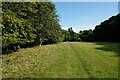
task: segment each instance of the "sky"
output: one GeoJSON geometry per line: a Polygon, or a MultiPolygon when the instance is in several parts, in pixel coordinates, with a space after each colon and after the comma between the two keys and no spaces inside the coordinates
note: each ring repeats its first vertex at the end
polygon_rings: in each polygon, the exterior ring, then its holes
{"type": "Polygon", "coordinates": [[[58,15],[59,15],[60,24],[62,29],[69,29],[67,28],[72,27],[75,32],[80,32],[78,31],[83,30],[94,29],[96,25],[98,25],[102,22],[108,19],[112,16],[114,16],[118,14],[118,2],[53,2],[56,6],[56,10],[58,15]]]}

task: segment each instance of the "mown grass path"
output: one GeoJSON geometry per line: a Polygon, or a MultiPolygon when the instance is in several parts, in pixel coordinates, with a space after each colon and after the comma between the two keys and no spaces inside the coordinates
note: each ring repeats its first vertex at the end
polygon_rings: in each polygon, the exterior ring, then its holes
{"type": "Polygon", "coordinates": [[[11,54],[6,55],[2,55],[3,61],[2,59],[3,64],[2,62],[3,72],[2,70],[3,75],[1,75],[5,78],[24,78],[28,77],[35,78],[117,78],[118,76],[118,51],[120,51],[118,48],[118,43],[102,43],[98,42],[94,43],[80,42],[62,42],[64,43],[52,44],[54,45],[39,46],[31,48],[21,49],[17,52],[15,52],[11,54]]]}

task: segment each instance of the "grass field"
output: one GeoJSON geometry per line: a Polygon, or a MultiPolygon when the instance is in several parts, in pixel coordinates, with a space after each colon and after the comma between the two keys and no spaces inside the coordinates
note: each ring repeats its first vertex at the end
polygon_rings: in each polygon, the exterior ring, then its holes
{"type": "Polygon", "coordinates": [[[3,66],[2,77],[5,78],[48,78],[117,78],[118,76],[118,54],[120,51],[118,47],[120,44],[116,43],[109,43],[103,42],[105,43],[99,42],[89,42],[91,43],[83,42],[62,42],[64,43],[52,44],[54,45],[39,46],[31,48],[20,49],[18,52],[15,52],[11,54],[6,55],[2,55],[3,60],[2,61],[2,68],[3,66]]]}

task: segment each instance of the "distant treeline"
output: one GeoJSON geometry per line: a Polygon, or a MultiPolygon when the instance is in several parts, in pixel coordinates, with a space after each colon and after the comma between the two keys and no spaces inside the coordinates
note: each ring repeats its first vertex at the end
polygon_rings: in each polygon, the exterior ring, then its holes
{"type": "Polygon", "coordinates": [[[74,33],[72,29],[73,28],[69,28],[67,32],[63,33],[65,34],[65,39],[63,40],[68,41],[95,41],[110,42],[120,42],[120,14],[119,14],[115,16],[113,16],[107,20],[106,19],[103,23],[102,21],[101,24],[96,26],[94,30],[90,29],[91,30],[87,30],[81,31],[80,29],[79,33],[74,33]],[[69,35],[73,36],[70,40],[69,36],[71,36],[69,35]],[[69,33],[70,31],[70,34],[69,33]]]}
{"type": "Polygon", "coordinates": [[[9,53],[13,51],[15,51],[20,48],[27,47],[31,47],[40,45],[51,44],[64,41],[120,41],[118,38],[118,35],[120,38],[120,32],[118,31],[120,28],[118,27],[120,24],[120,15],[115,16],[97,26],[96,26],[95,30],[87,30],[81,31],[78,33],[74,32],[71,27],[66,30],[61,29],[61,27],[59,23],[59,18],[57,14],[56,15],[56,10],[55,5],[51,2],[3,2],[2,5],[2,12],[3,16],[2,25],[2,49],[3,53],[9,53]]]}
{"type": "Polygon", "coordinates": [[[120,42],[120,14],[117,14],[119,15],[113,16],[107,20],[106,20],[99,25],[97,25],[93,31],[93,40],[95,41],[99,41],[112,42],[120,42]]]}
{"type": "Polygon", "coordinates": [[[107,20],[106,19],[103,23],[102,21],[101,24],[96,26],[94,30],[93,31],[91,30],[86,30],[78,32],[80,33],[80,38],[84,41],[96,41],[111,42],[120,42],[120,14],[119,14],[115,16],[113,16],[107,20]]]}

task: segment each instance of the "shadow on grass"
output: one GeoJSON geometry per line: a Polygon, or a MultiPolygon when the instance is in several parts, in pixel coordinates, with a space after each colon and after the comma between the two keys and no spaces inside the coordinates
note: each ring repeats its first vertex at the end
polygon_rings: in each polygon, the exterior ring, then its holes
{"type": "Polygon", "coordinates": [[[111,42],[95,42],[96,45],[103,45],[100,47],[96,47],[95,49],[107,51],[111,51],[115,53],[115,55],[119,57],[120,55],[120,43],[114,42],[115,43],[111,42]]]}

